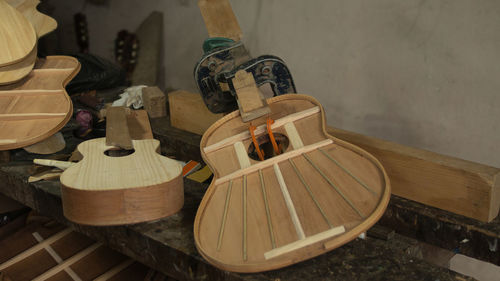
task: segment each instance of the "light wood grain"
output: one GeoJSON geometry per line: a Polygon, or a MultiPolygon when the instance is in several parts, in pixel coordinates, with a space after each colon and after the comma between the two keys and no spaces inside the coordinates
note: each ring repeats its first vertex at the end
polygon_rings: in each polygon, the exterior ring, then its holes
{"type": "Polygon", "coordinates": [[[182,207],[184,203],[181,165],[176,161],[160,155],[156,152],[159,147],[159,141],[154,139],[132,140],[134,151],[131,155],[120,157],[105,156],[104,152],[115,147],[106,145],[105,138],[98,138],[81,143],[77,148],[84,157],[83,160],[65,170],[61,177],[63,208],[65,216],[72,221],[83,224],[98,225],[111,225],[133,223],[161,218],[175,213],[182,207]]]}
{"type": "Polygon", "coordinates": [[[159,88],[155,86],[156,87],[146,87],[142,89],[142,96],[144,108],[148,113],[149,117],[154,118],[162,117],[167,115],[166,107],[167,102],[167,98],[165,94],[159,88]]]}
{"type": "Polygon", "coordinates": [[[24,17],[30,21],[34,28],[39,38],[53,31],[57,28],[57,22],[52,18],[46,15],[39,12],[36,8],[40,2],[39,0],[6,0],[6,2],[19,11],[24,17]]]}
{"type": "Polygon", "coordinates": [[[125,107],[111,107],[107,109],[106,116],[106,145],[119,147],[125,149],[133,149],[132,140],[129,130],[127,122],[127,113],[125,107]]]}
{"type": "Polygon", "coordinates": [[[59,132],[55,134],[40,142],[24,147],[23,149],[30,153],[43,154],[47,155],[48,154],[52,154],[60,151],[64,149],[66,145],[66,143],[63,136],[61,132],[59,132]]]}
{"type": "Polygon", "coordinates": [[[10,65],[18,62],[28,56],[35,47],[37,38],[36,33],[31,23],[18,11],[3,0],[0,0],[0,66],[10,65]]]}
{"type": "MultiPolygon", "coordinates": [[[[208,262],[221,269],[240,272],[257,272],[280,268],[319,255],[349,242],[370,227],[380,218],[388,203],[390,195],[389,179],[381,165],[375,157],[358,147],[329,135],[325,131],[324,113],[316,99],[303,95],[281,95],[267,100],[271,110],[270,117],[278,122],[272,133],[285,135],[290,139],[290,143],[281,154],[262,161],[249,158],[250,166],[242,169],[239,165],[238,154],[242,155],[242,148],[248,150],[252,142],[247,136],[248,124],[243,123],[239,112],[230,113],[212,125],[203,136],[200,145],[202,156],[214,173],[214,178],[201,203],[195,219],[194,236],[197,249],[208,262]],[[229,184],[231,187],[231,201],[227,200],[229,184]],[[239,152],[234,152],[233,143],[238,143],[239,152]],[[221,224],[224,228],[221,237],[221,224]],[[338,160],[338,166],[332,159],[338,160]]],[[[257,127],[265,128],[266,116],[253,121],[257,127]]],[[[263,130],[256,137],[266,136],[267,131],[263,130]]]]}
{"type": "Polygon", "coordinates": [[[242,34],[240,27],[231,7],[229,0],[199,0],[198,5],[204,20],[208,33],[210,37],[223,37],[232,39],[235,41],[240,41],[242,34]]]}
{"type": "Polygon", "coordinates": [[[498,215],[500,204],[500,169],[493,167],[402,145],[395,143],[330,127],[327,131],[334,136],[359,146],[377,157],[387,170],[388,175],[391,179],[392,190],[393,194],[412,200],[485,222],[490,222],[498,215]]]}
{"type": "MultiPolygon", "coordinates": [[[[316,106],[299,112],[293,113],[284,117],[278,119],[271,125],[271,129],[274,130],[286,124],[286,123],[295,121],[300,119],[305,118],[316,113],[320,112],[320,108],[316,106]]],[[[237,141],[245,140],[251,138],[251,136],[248,130],[242,132],[229,137],[207,146],[202,150],[206,153],[209,153],[233,144],[237,141]]],[[[257,135],[261,134],[265,132],[267,127],[263,124],[256,127],[254,134],[257,135]]]]}
{"type": "Polygon", "coordinates": [[[188,91],[179,90],[177,91],[169,92],[168,95],[171,126],[180,129],[201,135],[205,132],[207,128],[211,126],[214,122],[223,117],[223,114],[215,114],[209,111],[204,103],[200,94],[188,92],[188,91]]]}
{"type": "Polygon", "coordinates": [[[35,64],[37,57],[37,48],[35,47],[27,56],[17,63],[11,64],[4,66],[0,66],[0,85],[4,85],[16,82],[27,76],[33,68],[35,64]]]}
{"type": "Polygon", "coordinates": [[[41,72],[32,72],[26,77],[18,82],[8,85],[0,86],[0,115],[4,117],[0,121],[0,150],[8,150],[22,147],[39,142],[53,135],[64,126],[71,116],[73,110],[71,101],[64,89],[65,85],[77,74],[80,68],[80,64],[75,58],[62,56],[52,56],[40,61],[36,68],[48,70],[41,72]],[[62,71],[57,70],[62,68],[66,70],[62,71]]]}

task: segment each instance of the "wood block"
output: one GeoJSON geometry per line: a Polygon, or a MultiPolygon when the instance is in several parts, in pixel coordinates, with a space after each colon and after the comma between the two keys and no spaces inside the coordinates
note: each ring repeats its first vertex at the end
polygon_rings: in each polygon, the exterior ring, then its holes
{"type": "Polygon", "coordinates": [[[181,90],[168,93],[170,114],[170,118],[171,126],[180,129],[201,135],[216,121],[221,118],[224,114],[214,114],[207,109],[200,95],[181,90]]]}
{"type": "Polygon", "coordinates": [[[106,118],[106,146],[116,146],[120,147],[124,149],[132,149],[133,147],[127,122],[127,117],[126,108],[122,107],[111,107],[107,109],[106,118]]]}
{"type": "Polygon", "coordinates": [[[485,222],[490,222],[498,215],[500,204],[500,169],[419,149],[409,147],[386,141],[330,127],[326,130],[332,135],[363,148],[378,158],[386,170],[391,181],[392,193],[399,196],[448,211],[485,222]]]}
{"type": "Polygon", "coordinates": [[[142,96],[143,100],[144,108],[148,113],[150,118],[156,118],[166,116],[166,95],[157,87],[147,87],[142,89],[142,96]]]}
{"type": "Polygon", "coordinates": [[[242,34],[240,27],[229,2],[229,0],[199,0],[198,4],[207,29],[208,33],[210,37],[223,37],[232,39],[235,41],[240,41],[242,34]]]}

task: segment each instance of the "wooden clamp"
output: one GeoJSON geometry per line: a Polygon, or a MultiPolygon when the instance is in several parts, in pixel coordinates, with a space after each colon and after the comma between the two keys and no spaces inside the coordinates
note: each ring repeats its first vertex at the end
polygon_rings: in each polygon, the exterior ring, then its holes
{"type": "Polygon", "coordinates": [[[243,122],[247,122],[255,119],[270,113],[271,111],[267,104],[266,100],[258,88],[255,82],[253,75],[249,73],[244,70],[239,70],[235,75],[235,76],[232,80],[233,85],[236,92],[238,105],[243,122]]]}

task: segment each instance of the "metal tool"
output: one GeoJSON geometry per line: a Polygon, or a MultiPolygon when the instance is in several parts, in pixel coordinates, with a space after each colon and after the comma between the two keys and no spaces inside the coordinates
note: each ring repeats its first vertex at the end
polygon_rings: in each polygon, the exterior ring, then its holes
{"type": "Polygon", "coordinates": [[[256,58],[252,58],[242,42],[235,42],[229,38],[218,38],[209,38],[203,43],[204,55],[196,65],[194,71],[194,77],[203,99],[208,109],[214,113],[220,113],[229,112],[237,109],[238,107],[236,99],[235,90],[231,81],[235,74],[239,70],[244,70],[253,74],[256,83],[258,87],[270,83],[274,96],[289,93],[295,93],[296,89],[289,69],[281,59],[275,56],[267,55],[263,55],[256,58]]]}

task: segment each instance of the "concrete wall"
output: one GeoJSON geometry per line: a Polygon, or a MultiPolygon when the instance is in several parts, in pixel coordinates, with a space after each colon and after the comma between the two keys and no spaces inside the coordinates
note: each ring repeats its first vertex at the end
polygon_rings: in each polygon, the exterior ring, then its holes
{"type": "MultiPolygon", "coordinates": [[[[324,105],[330,125],[420,148],[500,167],[500,10],[500,1],[440,0],[356,0],[346,1],[324,0],[231,0],[232,5],[244,33],[246,45],[253,55],[270,54],[280,56],[289,65],[299,92],[314,96],[324,105]]],[[[195,0],[144,1],[134,0],[109,0],[105,6],[96,6],[89,3],[84,6],[82,1],[49,0],[55,7],[54,13],[62,23],[59,37],[72,28],[72,13],[81,10],[86,13],[89,21],[91,52],[112,58],[113,42],[118,30],[123,28],[134,30],[150,12],[155,10],[164,12],[164,71],[166,87],[196,90],[192,75],[193,67],[202,54],[201,45],[207,34],[195,0]]],[[[61,40],[61,44],[73,44],[71,40],[61,40]]]]}

